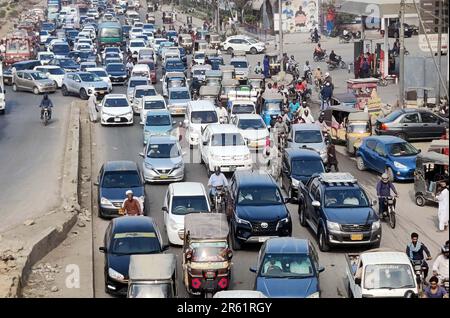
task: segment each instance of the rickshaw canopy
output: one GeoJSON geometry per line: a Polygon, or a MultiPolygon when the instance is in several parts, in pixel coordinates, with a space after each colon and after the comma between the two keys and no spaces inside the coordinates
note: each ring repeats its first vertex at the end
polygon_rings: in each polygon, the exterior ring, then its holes
{"type": "Polygon", "coordinates": [[[191,240],[215,240],[213,239],[222,240],[227,240],[229,233],[229,228],[227,219],[225,214],[217,213],[192,213],[185,216],[185,233],[188,233],[191,240]]]}
{"type": "Polygon", "coordinates": [[[433,140],[430,145],[428,149],[428,151],[432,152],[440,151],[444,149],[449,148],[449,141],[447,140],[439,139],[437,140],[433,140]]]}
{"type": "Polygon", "coordinates": [[[348,122],[366,122],[370,121],[370,114],[366,112],[362,111],[356,111],[354,112],[350,112],[348,116],[348,122]]]}
{"type": "Polygon", "coordinates": [[[416,167],[417,166],[430,163],[440,165],[449,165],[449,157],[446,155],[439,153],[431,151],[432,152],[427,152],[421,153],[417,155],[416,163],[416,167]]]}
{"type": "Polygon", "coordinates": [[[176,258],[174,254],[153,254],[149,255],[131,255],[130,259],[129,272],[129,279],[133,281],[165,280],[170,280],[175,272],[176,268],[176,258]]]}
{"type": "Polygon", "coordinates": [[[357,99],[354,93],[336,93],[338,94],[333,94],[332,100],[334,105],[338,105],[354,107],[357,103],[357,99]]]}
{"type": "Polygon", "coordinates": [[[222,71],[218,70],[212,70],[210,69],[205,72],[205,76],[208,78],[217,78],[221,79],[222,77],[222,71]]]}
{"type": "Polygon", "coordinates": [[[200,96],[218,96],[220,92],[220,87],[218,86],[201,86],[199,92],[200,96]]]}
{"type": "Polygon", "coordinates": [[[222,87],[229,87],[233,88],[238,86],[239,85],[239,81],[236,79],[223,79],[221,83],[222,85],[222,87]]]}

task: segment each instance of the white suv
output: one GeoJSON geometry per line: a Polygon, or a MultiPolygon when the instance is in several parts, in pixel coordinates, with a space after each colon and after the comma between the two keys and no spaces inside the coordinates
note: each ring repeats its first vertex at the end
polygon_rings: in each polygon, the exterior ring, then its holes
{"type": "Polygon", "coordinates": [[[229,37],[223,42],[221,44],[222,49],[226,51],[229,55],[234,51],[242,51],[249,52],[253,54],[261,53],[265,51],[265,43],[249,37],[247,36],[238,35],[229,37]]]}
{"type": "Polygon", "coordinates": [[[236,126],[229,124],[210,124],[204,129],[199,146],[201,161],[207,166],[209,173],[213,173],[215,167],[220,167],[222,172],[231,172],[237,170],[248,170],[252,169],[252,160],[249,149],[244,138],[243,137],[236,126]]]}

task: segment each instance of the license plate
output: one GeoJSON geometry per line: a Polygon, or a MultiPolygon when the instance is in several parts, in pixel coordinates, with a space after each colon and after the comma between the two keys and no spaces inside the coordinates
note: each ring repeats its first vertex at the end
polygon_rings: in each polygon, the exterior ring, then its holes
{"type": "Polygon", "coordinates": [[[118,117],[117,117],[113,120],[116,122],[120,122],[122,120],[118,117]]]}
{"type": "Polygon", "coordinates": [[[160,179],[168,179],[168,175],[160,175],[160,179]]]}
{"type": "Polygon", "coordinates": [[[176,109],[175,112],[177,113],[181,113],[184,111],[181,109],[176,109]]]}
{"type": "Polygon", "coordinates": [[[351,240],[354,241],[358,241],[363,239],[363,234],[351,234],[351,240]]]}

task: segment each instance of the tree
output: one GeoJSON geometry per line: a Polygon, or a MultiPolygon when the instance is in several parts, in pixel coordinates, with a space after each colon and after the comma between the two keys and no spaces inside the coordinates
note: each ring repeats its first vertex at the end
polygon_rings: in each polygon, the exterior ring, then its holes
{"type": "Polygon", "coordinates": [[[238,12],[240,12],[240,20],[241,24],[243,22],[244,10],[248,2],[250,2],[250,0],[234,0],[235,8],[238,12]]]}

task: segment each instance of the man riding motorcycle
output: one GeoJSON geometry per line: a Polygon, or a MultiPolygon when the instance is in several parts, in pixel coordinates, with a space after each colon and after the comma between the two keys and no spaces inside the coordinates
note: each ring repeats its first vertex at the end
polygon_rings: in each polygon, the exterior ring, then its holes
{"type": "Polygon", "coordinates": [[[284,138],[287,136],[289,129],[287,125],[283,120],[283,118],[280,114],[277,118],[277,120],[273,128],[276,133],[276,134],[278,141],[278,145],[282,145],[283,142],[284,144],[284,138]]]}
{"type": "Polygon", "coordinates": [[[321,48],[321,44],[319,43],[318,43],[314,50],[314,51],[313,55],[319,57],[321,60],[325,54],[324,50],[321,48]]]}
{"type": "MultiPolygon", "coordinates": [[[[398,197],[398,193],[395,187],[392,182],[389,181],[389,177],[387,173],[383,173],[381,177],[381,180],[379,180],[376,186],[376,189],[379,202],[379,216],[383,215],[387,212],[387,208],[389,208],[385,205],[385,201],[384,198],[386,197],[390,197],[391,195],[391,189],[394,193],[396,198],[398,197]]],[[[394,201],[394,207],[395,205],[395,199],[394,201]]]]}
{"type": "Polygon", "coordinates": [[[224,188],[228,187],[228,182],[225,176],[221,171],[220,167],[216,166],[214,169],[214,173],[210,176],[208,183],[208,187],[210,188],[210,192],[209,193],[211,201],[214,205],[214,197],[217,191],[218,186],[219,187],[223,187],[224,188]]]}
{"type": "Polygon", "coordinates": [[[39,106],[41,109],[41,113],[40,117],[42,121],[44,114],[44,109],[47,109],[48,111],[48,115],[50,120],[51,119],[53,104],[49,97],[47,93],[45,93],[41,102],[39,106]]]}
{"type": "Polygon", "coordinates": [[[318,32],[318,30],[319,29],[315,28],[312,33],[311,36],[312,41],[316,43],[320,40],[320,36],[318,32]]]}
{"type": "Polygon", "coordinates": [[[329,56],[329,58],[330,62],[336,66],[338,66],[341,60],[340,56],[336,55],[334,51],[335,50],[331,50],[331,52],[329,56]]]}
{"type": "Polygon", "coordinates": [[[436,259],[433,264],[432,268],[433,276],[437,276],[439,278],[439,282],[442,283],[443,280],[448,280],[449,278],[449,241],[446,241],[445,245],[441,247],[441,253],[436,259]]]}
{"type": "Polygon", "coordinates": [[[413,261],[422,261],[423,272],[424,276],[423,275],[424,280],[425,280],[428,274],[428,272],[429,268],[427,263],[424,258],[423,254],[424,252],[427,256],[426,260],[430,260],[432,259],[431,254],[429,250],[423,243],[418,241],[419,234],[415,233],[411,233],[411,243],[408,244],[406,248],[406,253],[410,260],[413,261]]]}
{"type": "Polygon", "coordinates": [[[297,64],[293,55],[292,54],[287,63],[287,71],[292,74],[294,72],[296,64],[297,64]]]}
{"type": "Polygon", "coordinates": [[[311,67],[308,60],[305,63],[304,67],[303,65],[303,76],[306,80],[310,79],[311,73],[311,67]]]}

